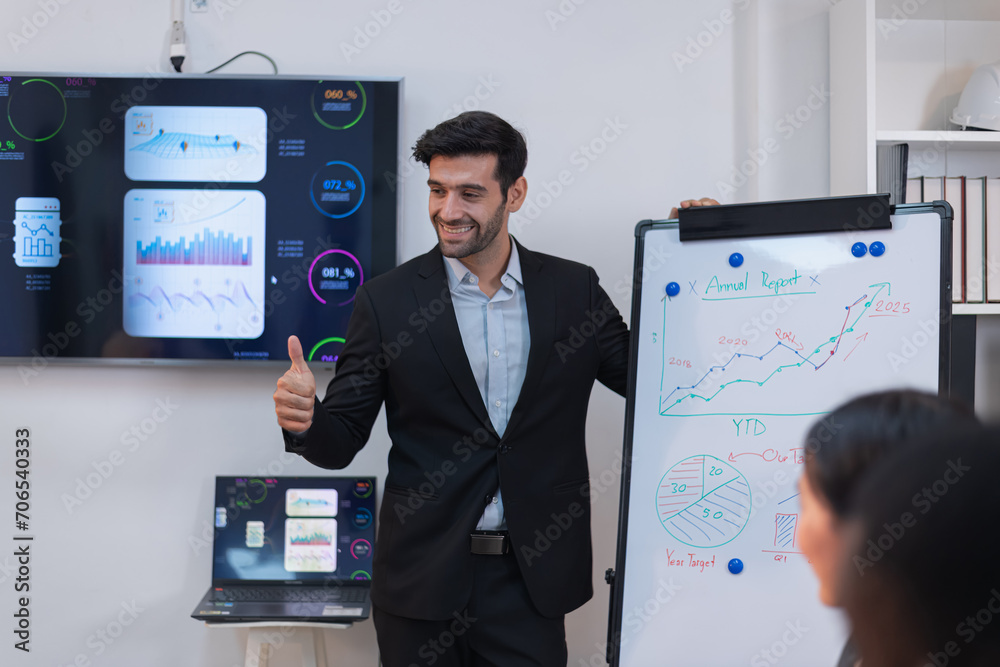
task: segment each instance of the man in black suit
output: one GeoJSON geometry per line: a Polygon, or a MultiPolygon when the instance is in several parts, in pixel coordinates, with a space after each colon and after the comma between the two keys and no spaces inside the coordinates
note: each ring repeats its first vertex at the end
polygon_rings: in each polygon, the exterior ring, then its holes
{"type": "Polygon", "coordinates": [[[289,338],[290,369],[279,381],[274,398],[287,449],[324,468],[345,468],[368,439],[373,422],[384,402],[391,442],[373,573],[374,619],[383,665],[566,665],[564,616],[593,595],[589,484],[584,425],[595,379],[624,396],[630,343],[627,327],[590,267],[526,249],[508,235],[508,216],[525,202],[527,149],[522,135],[502,119],[485,112],[467,112],[428,131],[417,142],[413,155],[429,167],[429,213],[440,242],[434,249],[360,286],[335,376],[320,404],[297,337],[289,338]]]}

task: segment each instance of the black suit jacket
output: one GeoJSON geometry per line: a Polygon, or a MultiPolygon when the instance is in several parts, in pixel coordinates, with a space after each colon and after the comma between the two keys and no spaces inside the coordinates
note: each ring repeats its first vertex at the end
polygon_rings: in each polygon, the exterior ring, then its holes
{"type": "Polygon", "coordinates": [[[301,445],[286,435],[286,448],[325,468],[345,468],[366,442],[383,401],[391,440],[373,571],[373,601],[391,614],[418,619],[445,619],[464,608],[471,594],[472,566],[470,539],[488,499],[500,485],[511,542],[531,599],[542,615],[554,617],[579,607],[593,595],[589,479],[585,442],[585,420],[594,379],[623,395],[627,384],[628,330],[591,267],[530,251],[518,245],[531,340],[525,379],[502,439],[491,424],[464,349],[441,256],[438,248],[360,286],[335,375],[301,445]]]}

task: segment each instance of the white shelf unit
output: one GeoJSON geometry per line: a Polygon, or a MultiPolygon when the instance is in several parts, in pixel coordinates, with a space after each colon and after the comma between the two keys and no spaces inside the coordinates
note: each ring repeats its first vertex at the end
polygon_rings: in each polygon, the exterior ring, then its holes
{"type": "Polygon", "coordinates": [[[996,303],[955,303],[952,307],[953,315],[995,315],[1000,314],[1000,304],[996,303]]]}
{"type": "Polygon", "coordinates": [[[876,130],[876,139],[878,144],[908,143],[911,150],[919,151],[942,145],[951,150],[972,151],[1000,151],[1000,132],[974,132],[955,130],[876,130]]]}
{"type": "MultiPolygon", "coordinates": [[[[1000,61],[1000,3],[995,0],[930,0],[904,4],[888,0],[839,0],[830,10],[831,169],[831,196],[876,192],[876,146],[880,144],[909,143],[909,176],[1000,176],[1000,132],[962,131],[948,120],[973,70],[982,64],[1000,61]]],[[[1000,315],[1000,303],[984,304],[954,304],[954,314],[1000,315]]]]}

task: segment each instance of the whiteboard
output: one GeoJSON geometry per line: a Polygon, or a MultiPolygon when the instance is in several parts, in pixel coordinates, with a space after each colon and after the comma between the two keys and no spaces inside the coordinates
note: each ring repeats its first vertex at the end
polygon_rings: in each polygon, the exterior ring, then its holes
{"type": "Polygon", "coordinates": [[[938,392],[942,367],[938,323],[949,305],[942,287],[942,217],[925,206],[922,211],[892,216],[892,229],[680,242],[677,222],[644,224],[637,229],[637,286],[633,308],[634,384],[629,407],[616,590],[611,629],[620,643],[616,664],[627,667],[767,665],[834,666],[848,634],[842,614],[817,602],[818,584],[797,542],[798,500],[796,485],[805,452],[804,435],[812,422],[857,394],[903,386],[938,392]],[[881,255],[854,256],[856,243],[885,248],[881,255]],[[744,569],[736,575],[728,567],[732,559],[740,559],[744,569]],[[677,293],[667,297],[672,282],[677,293]]]}

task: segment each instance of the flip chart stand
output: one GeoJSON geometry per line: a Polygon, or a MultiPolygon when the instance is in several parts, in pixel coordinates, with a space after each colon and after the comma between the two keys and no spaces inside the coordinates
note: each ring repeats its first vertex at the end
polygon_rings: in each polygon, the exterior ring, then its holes
{"type": "Polygon", "coordinates": [[[788,663],[808,667],[835,663],[847,634],[841,617],[816,600],[816,581],[798,541],[800,512],[797,483],[804,459],[804,437],[810,425],[850,398],[865,392],[905,387],[950,394],[954,377],[951,305],[951,208],[944,202],[890,207],[886,194],[683,209],[679,221],[643,221],[637,226],[629,369],[617,560],[605,577],[612,588],[607,653],[613,667],[710,667],[761,662],[761,653],[798,623],[811,630],[786,647],[788,663]]]}

